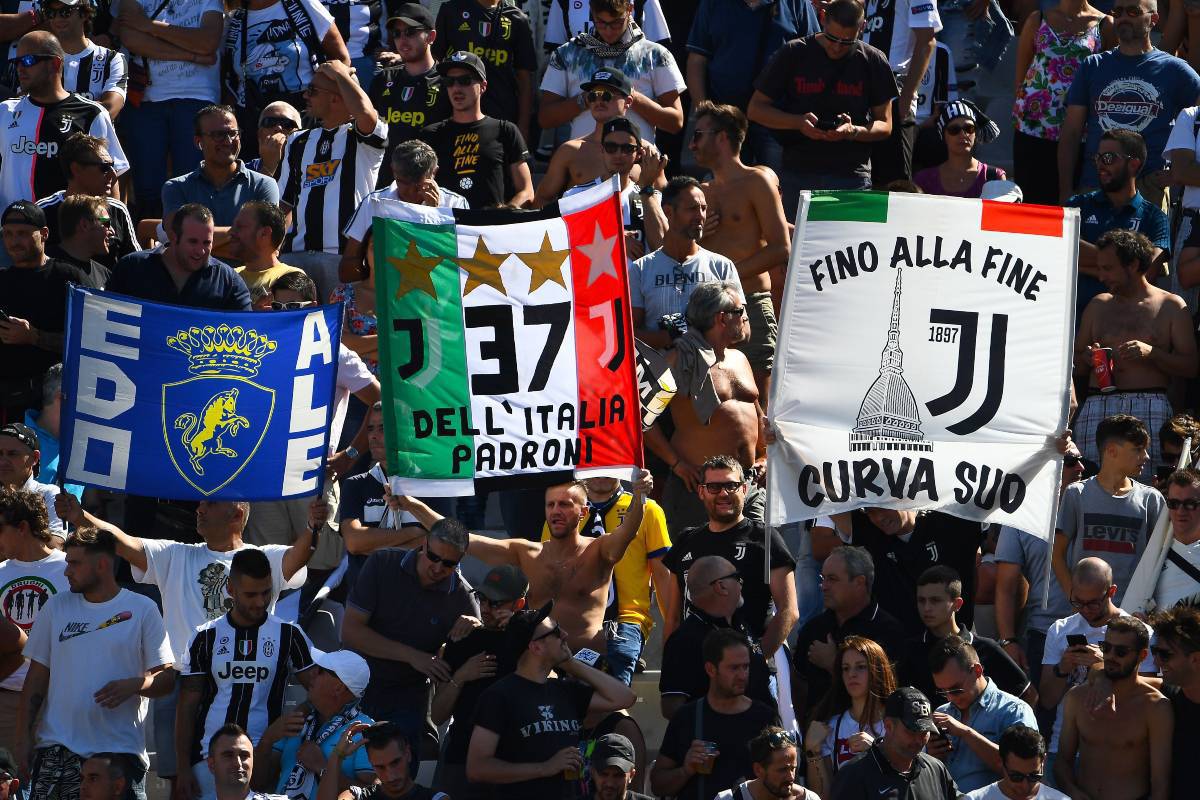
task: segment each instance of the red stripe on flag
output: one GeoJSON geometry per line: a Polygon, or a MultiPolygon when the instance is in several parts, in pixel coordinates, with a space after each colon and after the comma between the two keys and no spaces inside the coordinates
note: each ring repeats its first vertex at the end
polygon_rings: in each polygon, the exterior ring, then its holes
{"type": "Polygon", "coordinates": [[[574,309],[581,449],[579,468],[643,465],[640,403],[636,385],[633,335],[620,200],[615,193],[610,200],[563,218],[567,228],[571,252],[571,275],[574,309]]]}
{"type": "Polygon", "coordinates": [[[1056,206],[1046,206],[1008,203],[996,201],[984,200],[982,206],[981,230],[994,232],[1039,235],[1062,238],[1063,233],[1064,208],[1056,206]]]}
{"type": "Polygon", "coordinates": [[[1113,541],[1105,539],[1085,538],[1083,544],[1085,550],[1108,552],[1133,555],[1136,551],[1133,543],[1121,541],[1113,541]]]}

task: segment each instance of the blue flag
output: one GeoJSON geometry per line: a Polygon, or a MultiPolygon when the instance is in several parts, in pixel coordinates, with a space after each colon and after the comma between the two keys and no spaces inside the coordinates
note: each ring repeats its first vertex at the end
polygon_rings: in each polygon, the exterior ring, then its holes
{"type": "Polygon", "coordinates": [[[68,481],[140,495],[181,500],[276,500],[317,494],[324,473],[337,372],[342,312],[341,304],[278,312],[223,312],[155,303],[121,295],[72,287],[69,298],[64,363],[64,399],[61,431],[63,476],[68,481]]]}

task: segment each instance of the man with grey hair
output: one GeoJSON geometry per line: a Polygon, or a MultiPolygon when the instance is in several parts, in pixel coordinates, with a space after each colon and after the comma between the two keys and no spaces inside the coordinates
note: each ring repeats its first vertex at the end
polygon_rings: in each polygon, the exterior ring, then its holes
{"type": "Polygon", "coordinates": [[[836,657],[836,648],[847,636],[857,636],[873,640],[883,648],[892,662],[896,662],[904,655],[905,641],[903,628],[897,619],[871,598],[876,569],[869,552],[862,547],[838,546],[824,561],[821,572],[821,589],[826,610],[803,626],[797,640],[797,668],[803,675],[808,688],[805,701],[796,705],[811,712],[831,685],[834,659],[825,657],[826,650],[812,645],[825,644],[836,657]]]}
{"type": "Polygon", "coordinates": [[[457,569],[468,548],[469,532],[458,520],[444,517],[431,524],[423,544],[419,550],[379,549],[367,559],[349,595],[342,634],[344,644],[366,657],[372,678],[363,699],[363,709],[376,721],[391,721],[408,736],[413,753],[420,753],[419,742],[424,731],[433,728],[428,721],[430,679],[443,682],[453,678],[448,664],[438,655],[450,632],[461,616],[479,617],[479,608],[472,589],[457,569]]]}
{"type": "Polygon", "coordinates": [[[398,144],[392,152],[391,165],[394,180],[389,186],[371,193],[354,213],[345,230],[346,241],[339,267],[339,277],[344,281],[356,281],[366,278],[365,245],[375,217],[400,218],[407,214],[397,202],[444,208],[470,208],[465,196],[439,186],[435,179],[438,167],[437,154],[430,145],[420,140],[413,139],[398,144]]]}
{"type": "Polygon", "coordinates": [[[738,610],[742,603],[742,589],[745,578],[728,559],[716,555],[708,555],[695,560],[688,571],[686,584],[688,600],[683,621],[664,644],[659,686],[661,714],[669,721],[680,707],[707,694],[709,680],[704,668],[702,647],[704,639],[713,629],[732,628],[745,635],[750,644],[750,663],[749,680],[745,694],[752,699],[771,705],[775,704],[771,685],[775,671],[765,656],[759,639],[750,633],[738,610]]]}

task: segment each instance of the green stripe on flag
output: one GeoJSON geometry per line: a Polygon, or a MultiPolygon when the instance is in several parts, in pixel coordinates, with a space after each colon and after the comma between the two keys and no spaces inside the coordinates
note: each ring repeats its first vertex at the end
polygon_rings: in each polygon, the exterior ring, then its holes
{"type": "Polygon", "coordinates": [[[389,473],[425,480],[473,479],[473,436],[463,430],[470,425],[471,402],[468,383],[460,277],[455,226],[412,223],[400,220],[376,218],[374,224],[376,303],[379,326],[379,356],[389,473]],[[432,435],[450,428],[454,435],[432,435]]]}
{"type": "Polygon", "coordinates": [[[857,222],[885,223],[887,221],[889,196],[888,192],[864,191],[820,191],[813,193],[808,210],[808,221],[857,222]]]}

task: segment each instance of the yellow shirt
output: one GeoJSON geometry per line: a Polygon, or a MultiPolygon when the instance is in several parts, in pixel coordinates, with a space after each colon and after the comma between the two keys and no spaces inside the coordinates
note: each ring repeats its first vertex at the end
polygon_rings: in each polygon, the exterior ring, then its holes
{"type": "Polygon", "coordinates": [[[236,267],[236,270],[246,283],[248,289],[252,292],[259,286],[269,292],[274,282],[279,278],[291,272],[303,272],[302,269],[284,264],[279,264],[260,271],[256,270],[247,270],[245,266],[236,267]]]}
{"type": "MultiPolygon", "coordinates": [[[[650,612],[650,593],[651,579],[649,560],[660,558],[670,549],[671,544],[662,508],[654,500],[647,500],[639,530],[620,561],[615,565],[609,599],[609,610],[616,606],[616,621],[641,625],[644,639],[648,636],[653,624],[650,612]]],[[[622,491],[617,500],[607,511],[602,522],[604,533],[611,533],[620,525],[632,500],[632,494],[622,491]]],[[[598,526],[594,512],[580,523],[580,533],[586,536],[598,536],[598,526]]],[[[550,538],[548,525],[543,525],[541,542],[550,538]]],[[[613,617],[610,612],[605,618],[613,617]]]]}

